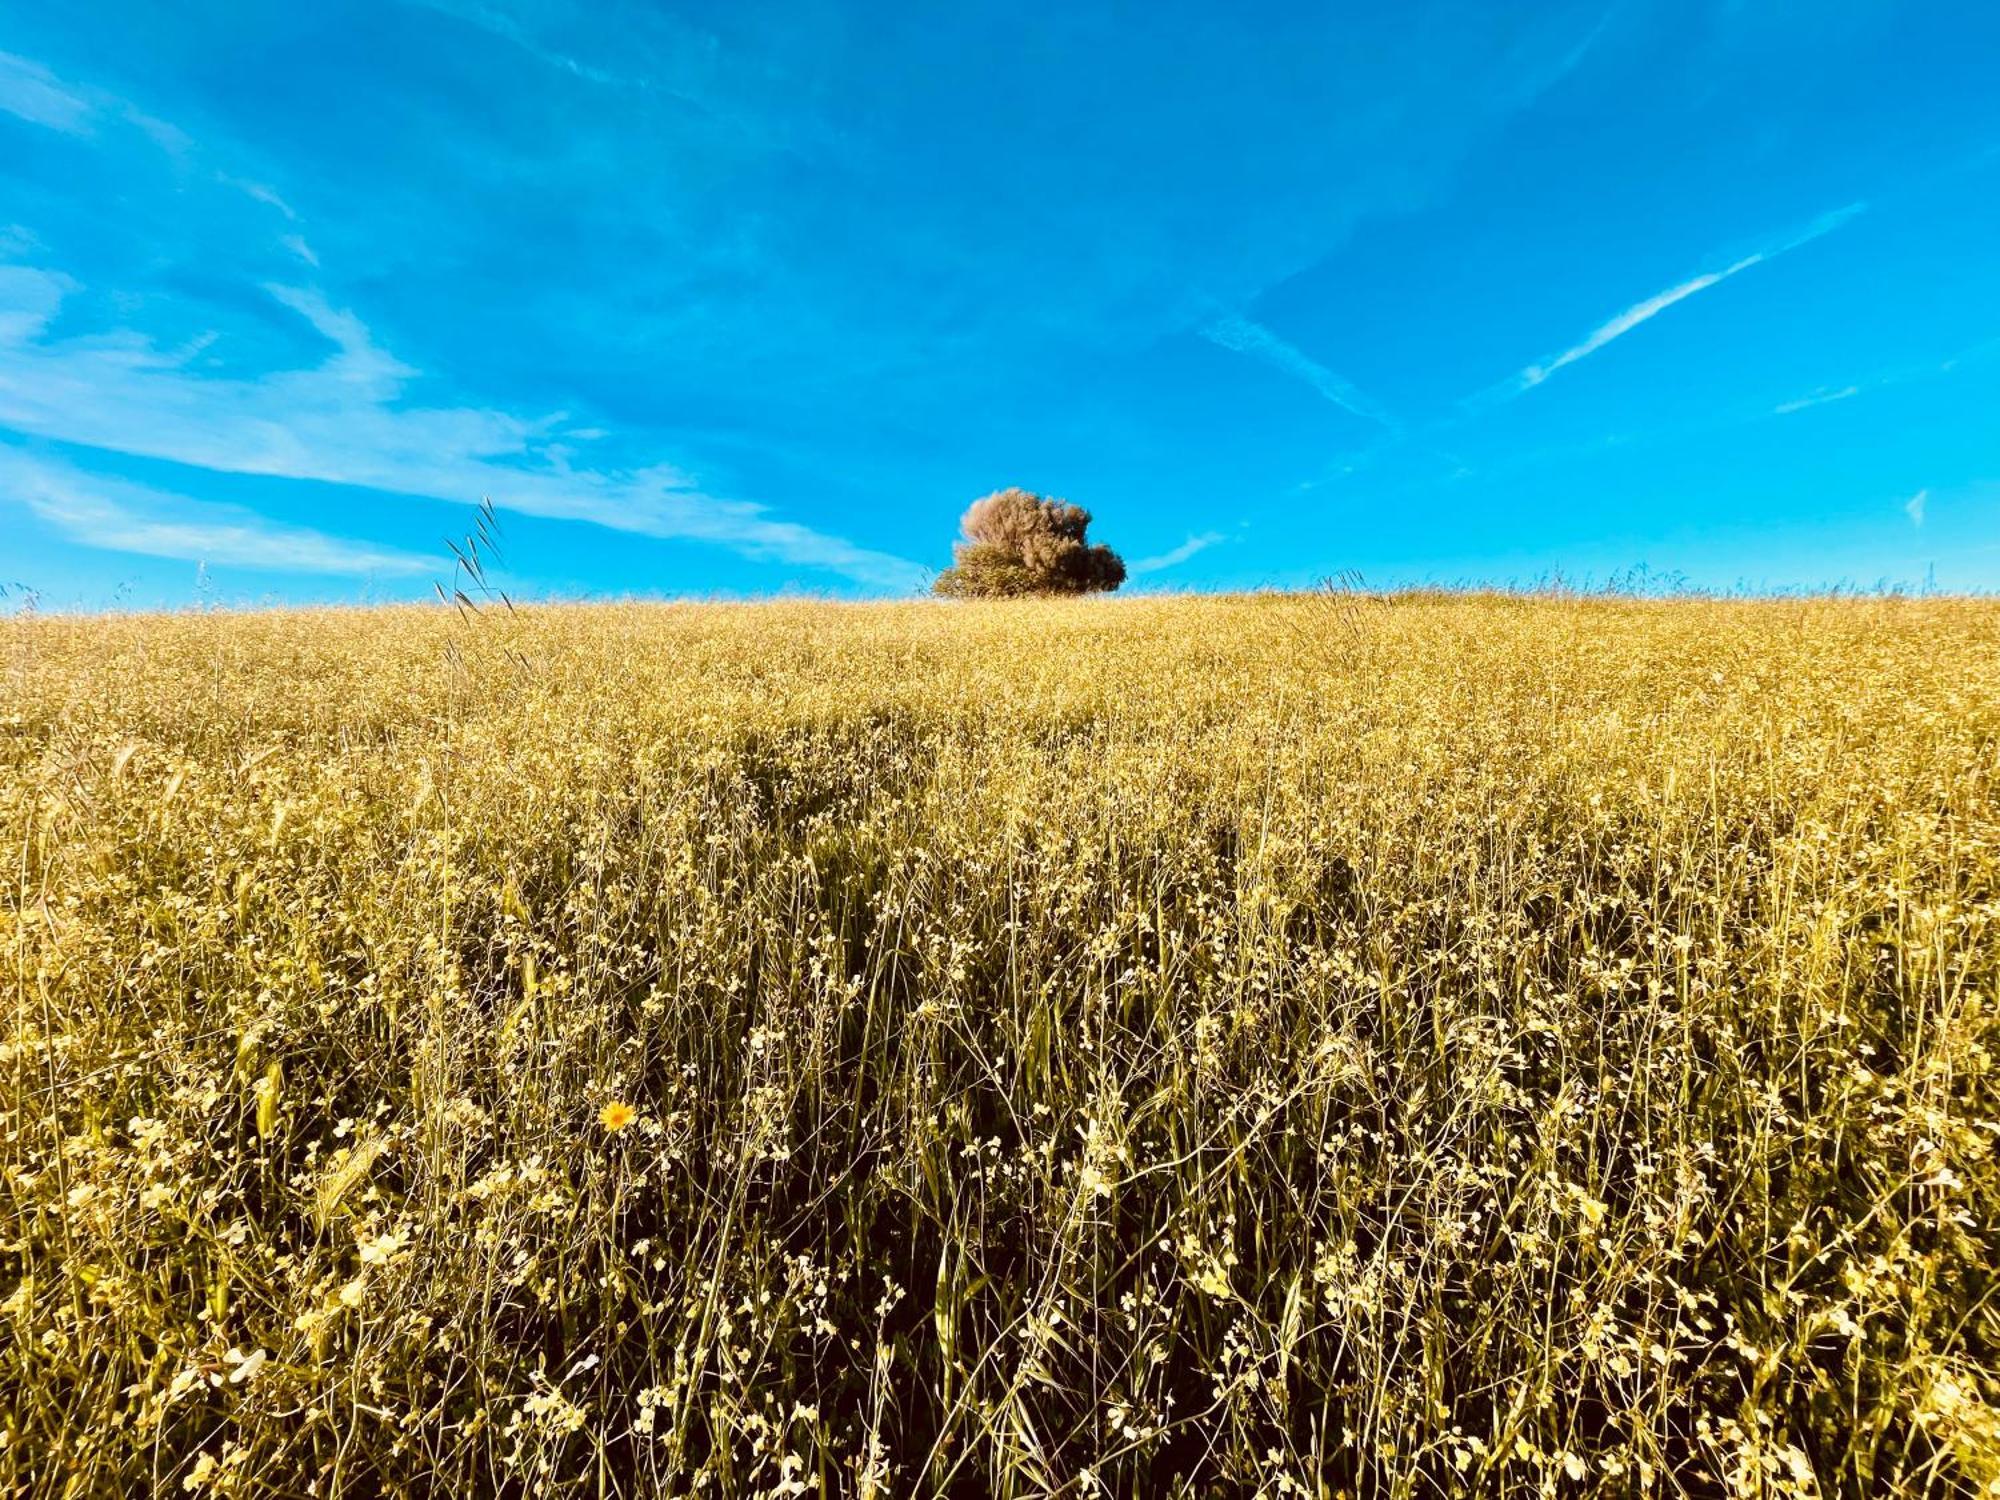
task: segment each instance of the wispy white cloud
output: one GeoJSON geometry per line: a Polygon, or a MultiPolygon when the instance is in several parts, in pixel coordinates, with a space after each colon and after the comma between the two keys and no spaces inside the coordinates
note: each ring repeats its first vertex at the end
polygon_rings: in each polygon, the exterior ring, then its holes
{"type": "MultiPolygon", "coordinates": [[[[775,516],[761,504],[712,494],[671,464],[576,467],[556,418],[533,419],[483,407],[416,404],[407,398],[418,373],[379,345],[363,321],[312,286],[266,284],[264,291],[326,339],[333,349],[320,362],[248,376],[218,376],[195,364],[202,342],[167,348],[132,328],[51,338],[59,309],[87,290],[55,268],[0,263],[0,427],[85,448],[160,459],[210,471],[321,481],[462,504],[490,495],[501,508],[655,537],[706,542],[752,558],[823,570],[881,589],[912,589],[926,576],[917,564],[775,516]]],[[[98,121],[122,121],[177,156],[193,148],[182,133],[104,90],[63,82],[39,63],[0,53],[0,107],[49,127],[89,136],[98,121]]],[[[216,169],[213,180],[275,210],[287,223],[281,245],[297,261],[318,265],[296,209],[264,182],[216,169]]],[[[474,0],[443,2],[502,34],[517,23],[474,0]]]]}
{"type": "Polygon", "coordinates": [[[436,559],[271,521],[245,509],[202,502],[135,483],[88,474],[69,465],[0,446],[0,502],[16,502],[73,541],[97,549],[213,564],[312,574],[348,576],[408,576],[439,569],[436,559]]]}
{"type": "Polygon", "coordinates": [[[1208,532],[1188,537],[1184,542],[1164,553],[1135,561],[1127,569],[1135,577],[1170,569],[1189,560],[1201,552],[1227,539],[1223,533],[1208,532]]]}
{"type": "Polygon", "coordinates": [[[262,289],[274,299],[297,314],[337,348],[334,357],[319,368],[320,372],[347,388],[381,398],[392,397],[418,372],[376,347],[366,327],[354,313],[332,307],[317,289],[268,283],[262,289]]]}
{"type": "Polygon", "coordinates": [[[162,151],[179,158],[192,149],[190,139],[176,127],[103,90],[65,81],[37,61],[0,51],[0,111],[63,134],[87,138],[96,135],[98,125],[105,120],[121,121],[144,133],[162,151]]]}
{"type": "MultiPolygon", "coordinates": [[[[101,122],[120,122],[142,133],[160,152],[183,163],[195,153],[195,142],[177,126],[153,116],[134,103],[102,89],[61,80],[47,67],[30,59],[0,52],[0,110],[62,133],[85,138],[96,136],[101,122]]],[[[278,192],[266,184],[215,171],[213,180],[277,211],[286,221],[296,223],[300,216],[278,192]]],[[[316,267],[317,257],[300,234],[287,234],[278,241],[290,254],[316,267]]],[[[10,253],[5,232],[0,230],[0,253],[10,253]]]]}
{"type": "Polygon", "coordinates": [[[112,101],[127,121],[148,136],[161,151],[172,157],[183,158],[191,154],[194,148],[194,142],[176,126],[152,116],[123,101],[112,101]]]}
{"type": "Polygon", "coordinates": [[[471,0],[408,0],[413,4],[451,17],[513,44],[544,63],[595,83],[617,82],[615,75],[543,43],[517,18],[500,7],[471,0]]]}
{"type": "Polygon", "coordinates": [[[1773,410],[1776,415],[1786,415],[1817,406],[1844,400],[1861,393],[1858,385],[1851,384],[1837,389],[1817,391],[1807,396],[1780,403],[1773,410]]]}
{"type": "Polygon", "coordinates": [[[1393,417],[1344,378],[1259,323],[1237,316],[1226,316],[1210,322],[1200,330],[1203,336],[1221,347],[1258,358],[1306,383],[1329,401],[1356,416],[1397,431],[1399,425],[1393,417]]]}
{"type": "Polygon", "coordinates": [[[1927,487],[1913,494],[1904,504],[1903,509],[1913,525],[1920,528],[1925,522],[1929,492],[1927,487]]]}
{"type": "Polygon", "coordinates": [[[1534,102],[1581,66],[1619,16],[1622,5],[1614,4],[1590,22],[1588,28],[1565,49],[1550,52],[1541,38],[1528,38],[1510,49],[1503,70],[1511,81],[1514,94],[1524,106],[1534,102]]]}
{"type": "Polygon", "coordinates": [[[1822,215],[1804,228],[1738,259],[1717,271],[1700,274],[1632,305],[1589,333],[1581,342],[1524,369],[1492,394],[1503,396],[1518,394],[1544,382],[1554,373],[1589,356],[1678,303],[1755,266],[1768,261],[1832,232],[1865,210],[1865,202],[1856,202],[1822,215]]]}
{"type": "Polygon", "coordinates": [[[1925,359],[1914,363],[1874,371],[1843,386],[1821,388],[1805,396],[1781,403],[1763,415],[1787,415],[1816,406],[1946,377],[1969,367],[1989,363],[2000,353],[2000,338],[1986,338],[1957,350],[1942,358],[1925,359]]]}
{"type": "Polygon", "coordinates": [[[76,283],[59,273],[26,266],[0,264],[0,348],[34,336],[49,322],[65,297],[76,289],[76,283]]]}
{"type": "Polygon", "coordinates": [[[263,183],[238,177],[227,173],[219,173],[216,178],[220,183],[276,210],[287,220],[296,222],[299,216],[289,203],[274,189],[263,183]]]}
{"type": "Polygon", "coordinates": [[[59,272],[0,265],[0,427],[66,443],[222,472],[327,482],[465,504],[487,495],[502,509],[655,537],[709,542],[753,558],[821,569],[882,589],[912,589],[925,575],[919,565],[774,516],[760,504],[708,494],[690,476],[664,463],[623,469],[572,467],[555,424],[484,408],[412,406],[403,399],[417,372],[377,345],[365,323],[312,288],[267,286],[269,295],[303,319],[334,347],[321,363],[244,378],[208,377],[191,368],[191,351],[162,349],[132,330],[53,340],[47,332],[64,299],[81,289],[59,272]]]}
{"type": "Polygon", "coordinates": [[[1525,368],[1518,377],[1522,389],[1538,385],[1556,371],[1588,356],[1679,302],[1758,263],[1763,258],[1752,256],[1738,261],[1721,271],[1697,276],[1633,305],[1590,333],[1584,340],[1543,363],[1525,368]]]}
{"type": "Polygon", "coordinates": [[[31,60],[0,51],[0,110],[35,124],[69,134],[86,135],[90,130],[90,118],[97,106],[81,92],[66,85],[45,67],[31,60]]]}

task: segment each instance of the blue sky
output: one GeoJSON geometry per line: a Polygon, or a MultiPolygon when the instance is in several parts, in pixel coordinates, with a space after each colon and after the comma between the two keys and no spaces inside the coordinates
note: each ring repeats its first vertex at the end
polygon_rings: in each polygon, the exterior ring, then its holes
{"type": "Polygon", "coordinates": [[[1372,5],[691,3],[425,0],[33,6],[0,0],[0,577],[59,607],[425,596],[483,494],[500,507],[507,583],[531,596],[911,592],[943,565],[963,506],[1012,483],[1078,501],[1151,589],[1295,586],[1350,568],[1376,583],[1601,579],[1637,566],[1719,588],[1894,583],[2000,587],[2000,9],[1966,0],[1613,0],[1372,5]]]}

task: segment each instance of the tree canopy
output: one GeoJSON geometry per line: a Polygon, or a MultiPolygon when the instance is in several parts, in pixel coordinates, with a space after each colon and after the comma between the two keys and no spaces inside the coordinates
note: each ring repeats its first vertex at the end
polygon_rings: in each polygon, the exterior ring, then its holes
{"type": "Polygon", "coordinates": [[[934,593],[951,597],[992,598],[1090,593],[1115,590],[1126,578],[1125,563],[1106,545],[1089,543],[1085,537],[1092,518],[1087,510],[1059,499],[1046,498],[1013,486],[973,502],[960,522],[964,539],[954,546],[954,564],[935,579],[934,593]]]}

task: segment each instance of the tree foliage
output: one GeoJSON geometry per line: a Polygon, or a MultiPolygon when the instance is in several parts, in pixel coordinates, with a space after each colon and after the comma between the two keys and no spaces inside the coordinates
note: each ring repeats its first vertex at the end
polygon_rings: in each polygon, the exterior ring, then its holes
{"type": "Polygon", "coordinates": [[[1018,487],[998,491],[971,504],[961,522],[964,540],[954,546],[954,564],[935,579],[934,593],[952,597],[991,598],[1088,593],[1115,590],[1126,578],[1125,564],[1108,546],[1086,542],[1090,512],[1063,500],[1041,497],[1018,487]]]}

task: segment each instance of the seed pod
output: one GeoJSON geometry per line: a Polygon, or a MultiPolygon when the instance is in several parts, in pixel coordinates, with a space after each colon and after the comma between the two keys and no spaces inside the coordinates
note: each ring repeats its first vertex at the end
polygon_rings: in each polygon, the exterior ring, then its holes
{"type": "Polygon", "coordinates": [[[273,1059],[262,1079],[254,1086],[257,1102],[256,1121],[259,1138],[268,1138],[275,1127],[283,1081],[282,1062],[273,1059]]]}

